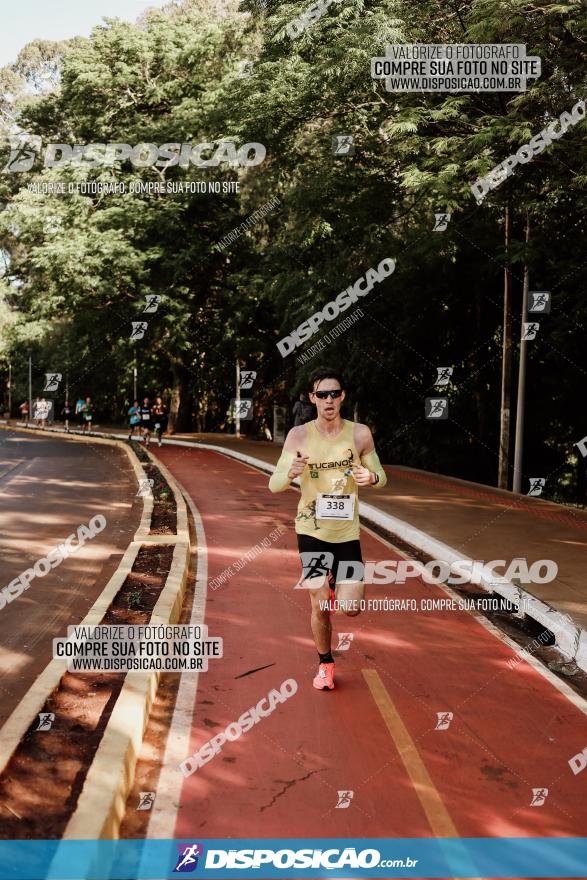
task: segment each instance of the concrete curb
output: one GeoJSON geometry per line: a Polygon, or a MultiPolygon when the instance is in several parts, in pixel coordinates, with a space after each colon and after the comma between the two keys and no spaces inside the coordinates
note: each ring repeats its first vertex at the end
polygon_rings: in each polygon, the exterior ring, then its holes
{"type": "MultiPolygon", "coordinates": [[[[587,672],[587,631],[576,625],[569,616],[562,613],[534,596],[520,585],[504,579],[496,580],[491,570],[486,567],[482,573],[480,586],[485,590],[500,595],[519,609],[522,605],[524,610],[519,612],[520,616],[526,615],[554,634],[556,646],[564,656],[575,661],[578,667],[587,672]]],[[[360,516],[363,521],[382,530],[392,539],[394,535],[432,558],[444,560],[452,566],[458,561],[474,561],[404,521],[382,511],[371,504],[360,501],[360,516]]],[[[212,450],[247,464],[270,475],[275,470],[274,466],[264,461],[228,448],[205,443],[193,443],[189,441],[167,440],[171,444],[212,450]]],[[[299,480],[294,480],[291,485],[299,485],[299,480]]]]}
{"type": "MultiPolygon", "coordinates": [[[[135,770],[144,734],[161,675],[159,670],[128,673],[87,775],[75,810],[64,831],[62,840],[116,839],[125,812],[127,799],[133,783],[135,770]]],[[[151,535],[140,544],[165,546],[174,545],[171,567],[165,585],[153,610],[149,623],[153,625],[174,623],[179,619],[188,575],[190,547],[189,529],[186,504],[174,479],[164,466],[149,454],[150,459],[160,470],[173,492],[177,508],[177,527],[175,536],[151,535]]]]}

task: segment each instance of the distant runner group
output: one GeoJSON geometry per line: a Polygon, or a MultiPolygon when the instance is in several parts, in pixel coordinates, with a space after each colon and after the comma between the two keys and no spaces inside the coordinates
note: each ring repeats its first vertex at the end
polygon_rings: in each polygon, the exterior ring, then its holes
{"type": "MultiPolygon", "coordinates": [[[[144,397],[141,405],[137,399],[128,410],[127,414],[129,418],[129,441],[137,433],[138,439],[143,439],[146,446],[149,446],[152,433],[154,433],[160,447],[162,443],[162,435],[166,432],[168,424],[168,411],[161,397],[157,396],[152,406],[149,397],[144,397]]],[[[84,433],[91,433],[96,410],[91,397],[79,397],[74,406],[66,399],[60,413],[62,417],[66,432],[70,432],[70,426],[72,422],[84,433]]],[[[33,404],[33,419],[38,422],[40,427],[44,428],[48,421],[52,421],[53,401],[48,401],[43,398],[37,398],[33,404]]],[[[21,417],[28,425],[29,417],[29,401],[24,401],[19,407],[21,417]]]]}
{"type": "Polygon", "coordinates": [[[167,409],[163,402],[161,397],[157,397],[154,406],[150,404],[149,398],[145,397],[141,405],[137,399],[128,410],[129,422],[129,442],[137,430],[139,437],[143,438],[147,448],[150,444],[151,434],[154,430],[159,446],[162,446],[162,434],[166,431],[168,420],[167,409]]]}

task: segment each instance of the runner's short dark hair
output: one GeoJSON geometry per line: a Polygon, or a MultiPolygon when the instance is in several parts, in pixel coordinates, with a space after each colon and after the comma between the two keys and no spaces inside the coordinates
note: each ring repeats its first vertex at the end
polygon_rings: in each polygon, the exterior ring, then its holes
{"type": "Polygon", "coordinates": [[[327,379],[333,379],[339,382],[340,386],[344,390],[346,386],[342,373],[337,369],[326,366],[322,366],[313,370],[308,379],[310,393],[314,390],[315,383],[327,379]]]}

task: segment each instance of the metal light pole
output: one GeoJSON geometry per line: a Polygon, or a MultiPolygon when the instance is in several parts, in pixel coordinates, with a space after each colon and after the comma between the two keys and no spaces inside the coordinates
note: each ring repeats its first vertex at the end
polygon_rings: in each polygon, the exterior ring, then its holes
{"type": "Polygon", "coordinates": [[[69,363],[70,359],[69,354],[69,338],[68,336],[66,346],[66,371],[65,394],[65,399],[69,401],[69,363]]]}
{"type": "Polygon", "coordinates": [[[235,433],[237,438],[240,438],[240,364],[238,356],[236,359],[236,372],[235,417],[235,433]]]}
{"type": "Polygon", "coordinates": [[[524,326],[527,314],[529,291],[529,270],[527,249],[530,236],[530,221],[527,215],[526,224],[526,256],[524,264],[523,283],[523,293],[518,383],[516,418],[513,487],[513,492],[521,493],[525,408],[525,390],[527,355],[527,344],[524,326]]]}
{"type": "Polygon", "coordinates": [[[504,215],[505,256],[506,262],[504,269],[503,318],[502,362],[500,420],[498,472],[498,488],[508,489],[510,434],[511,371],[512,325],[510,314],[511,286],[510,254],[511,240],[511,219],[509,201],[509,196],[507,199],[504,215]]]}
{"type": "Polygon", "coordinates": [[[33,414],[32,409],[32,357],[29,353],[28,387],[29,409],[27,424],[29,419],[32,419],[33,414]]]}

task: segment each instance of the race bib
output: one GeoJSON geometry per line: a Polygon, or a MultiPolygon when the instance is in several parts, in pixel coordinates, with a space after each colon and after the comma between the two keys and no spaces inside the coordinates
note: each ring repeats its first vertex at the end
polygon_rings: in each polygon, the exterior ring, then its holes
{"type": "Polygon", "coordinates": [[[316,518],[327,520],[352,520],[354,516],[355,495],[334,495],[318,493],[316,501],[316,518]]]}

